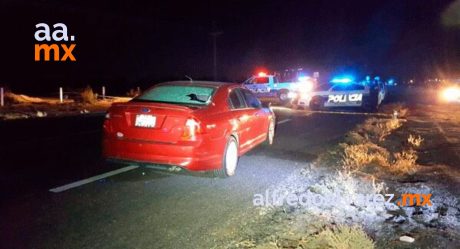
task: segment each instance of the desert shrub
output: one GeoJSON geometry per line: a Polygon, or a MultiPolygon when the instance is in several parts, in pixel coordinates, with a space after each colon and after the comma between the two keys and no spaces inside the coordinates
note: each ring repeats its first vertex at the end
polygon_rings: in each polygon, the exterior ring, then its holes
{"type": "MultiPolygon", "coordinates": [[[[372,165],[387,168],[394,173],[403,174],[412,174],[416,172],[416,160],[418,159],[417,152],[411,148],[393,154],[393,160],[390,159],[390,154],[388,150],[371,142],[367,142],[360,144],[341,144],[342,149],[343,149],[341,162],[345,170],[353,172],[361,169],[364,167],[372,165]]],[[[418,140],[413,143],[419,144],[418,140]]]]}
{"type": "Polygon", "coordinates": [[[94,104],[97,100],[97,95],[95,94],[90,86],[88,86],[81,92],[81,96],[84,103],[94,104]]]}
{"type": "Polygon", "coordinates": [[[397,119],[381,119],[376,125],[377,129],[374,130],[375,137],[381,142],[382,141],[389,135],[390,135],[392,131],[400,127],[401,125],[400,121],[397,119]]]}
{"type": "Polygon", "coordinates": [[[383,120],[383,122],[378,123],[377,127],[378,127],[380,132],[377,134],[379,141],[383,141],[384,140],[386,136],[390,135],[392,131],[397,129],[398,128],[402,125],[398,119],[386,119],[388,120],[383,120]]]}
{"type": "Polygon", "coordinates": [[[362,124],[358,126],[358,132],[362,134],[367,134],[369,138],[376,142],[380,142],[384,140],[387,136],[391,134],[391,132],[400,127],[403,124],[397,119],[385,119],[369,118],[362,124]]]}
{"type": "Polygon", "coordinates": [[[415,148],[417,148],[421,146],[421,143],[425,140],[419,135],[417,136],[410,134],[407,140],[409,144],[415,148]]]}
{"type": "Polygon", "coordinates": [[[358,170],[365,166],[372,164],[375,164],[379,166],[388,166],[389,153],[386,149],[379,146],[371,142],[364,142],[366,143],[352,145],[346,144],[343,145],[342,163],[346,169],[353,171],[358,170]]]}
{"type": "Polygon", "coordinates": [[[347,132],[347,134],[345,136],[345,143],[350,144],[360,144],[365,142],[367,138],[355,131],[349,131],[351,132],[347,132]]]}
{"type": "Polygon", "coordinates": [[[407,117],[408,112],[408,108],[404,106],[406,105],[402,103],[396,103],[395,105],[394,103],[393,110],[396,111],[398,113],[398,117],[402,118],[407,117]]]}
{"type": "Polygon", "coordinates": [[[354,226],[348,226],[340,225],[334,228],[327,228],[315,235],[308,239],[303,245],[305,248],[320,249],[328,248],[333,249],[364,249],[375,248],[374,242],[372,240],[361,228],[354,226]]]}
{"type": "Polygon", "coordinates": [[[406,150],[394,154],[395,159],[391,165],[391,170],[398,173],[410,174],[414,174],[416,170],[416,161],[418,158],[416,151],[412,149],[408,149],[410,150],[406,150]]]}

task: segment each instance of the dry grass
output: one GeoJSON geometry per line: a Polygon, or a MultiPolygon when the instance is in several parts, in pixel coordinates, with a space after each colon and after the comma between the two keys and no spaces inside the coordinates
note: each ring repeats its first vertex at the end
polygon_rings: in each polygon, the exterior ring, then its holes
{"type": "Polygon", "coordinates": [[[410,134],[407,140],[409,148],[404,149],[400,152],[394,154],[394,159],[391,165],[390,169],[394,172],[400,174],[413,174],[417,171],[417,166],[416,162],[418,158],[417,153],[415,149],[420,147],[424,139],[419,135],[417,136],[410,134]]]}
{"type": "Polygon", "coordinates": [[[347,144],[343,144],[343,155],[342,162],[344,166],[347,170],[354,171],[359,170],[365,166],[372,165],[383,166],[385,167],[389,165],[388,161],[389,153],[386,149],[368,141],[364,143],[360,144],[351,145],[347,144]]]}
{"type": "Polygon", "coordinates": [[[390,169],[394,172],[401,174],[414,174],[416,171],[416,161],[418,158],[416,151],[412,149],[408,149],[410,150],[405,150],[401,152],[397,153],[394,154],[395,159],[391,165],[390,169]]]}
{"type": "Polygon", "coordinates": [[[402,125],[400,121],[397,119],[389,119],[382,122],[377,123],[378,131],[380,131],[376,134],[377,136],[379,141],[383,141],[384,140],[386,136],[390,135],[392,131],[396,130],[398,128],[402,125]]]}
{"type": "Polygon", "coordinates": [[[15,94],[11,92],[6,92],[5,95],[5,99],[7,102],[16,103],[29,103],[34,104],[38,103],[42,103],[46,102],[44,100],[40,98],[27,96],[28,95],[15,94]]]}
{"type": "Polygon", "coordinates": [[[369,118],[362,124],[358,126],[357,130],[349,132],[345,138],[346,144],[340,144],[341,154],[341,162],[345,170],[353,172],[361,170],[367,166],[374,166],[387,168],[391,172],[398,174],[415,174],[417,167],[416,161],[418,158],[417,153],[415,149],[419,148],[424,140],[419,134],[418,136],[410,134],[407,140],[407,146],[399,152],[390,155],[387,149],[377,144],[382,141],[396,129],[403,124],[397,119],[385,119],[369,118]]]}
{"type": "Polygon", "coordinates": [[[319,233],[310,238],[307,238],[305,242],[301,244],[306,248],[317,249],[329,248],[332,249],[364,249],[375,248],[374,242],[372,240],[360,227],[340,225],[334,228],[327,228],[319,233]]]}
{"type": "MultiPolygon", "coordinates": [[[[419,148],[424,140],[419,134],[418,136],[410,134],[407,140],[405,148],[398,152],[392,154],[382,145],[384,140],[397,129],[402,126],[403,122],[399,119],[393,118],[369,118],[362,124],[358,125],[356,129],[347,133],[345,137],[345,143],[340,144],[333,150],[321,156],[319,160],[324,164],[337,166],[337,160],[346,172],[366,171],[362,169],[374,169],[383,168],[397,174],[415,174],[417,167],[416,161],[418,158],[417,153],[415,149],[419,148]]],[[[408,111],[397,105],[392,107],[404,112],[405,115],[408,111]]]]}
{"type": "Polygon", "coordinates": [[[97,95],[95,94],[90,86],[88,86],[82,91],[81,95],[84,103],[86,103],[93,104],[97,102],[97,95]]]}
{"type": "Polygon", "coordinates": [[[421,145],[421,143],[425,140],[419,135],[417,136],[410,134],[407,140],[409,144],[415,148],[419,148],[421,145]]]}
{"type": "MultiPolygon", "coordinates": [[[[30,105],[39,104],[59,104],[60,100],[56,98],[48,98],[32,97],[27,95],[19,94],[15,94],[11,92],[6,92],[5,95],[5,103],[8,104],[26,104],[30,105]]],[[[72,100],[64,100],[65,103],[71,103],[74,101],[72,100]]]]}
{"type": "MultiPolygon", "coordinates": [[[[390,154],[387,149],[369,142],[353,145],[346,144],[342,144],[343,149],[342,160],[342,164],[347,171],[355,172],[360,170],[367,166],[374,166],[388,168],[391,172],[399,174],[414,174],[417,168],[416,160],[418,159],[417,152],[411,148],[402,150],[402,151],[393,154],[393,159],[390,158],[390,154]]],[[[420,144],[419,142],[415,142],[415,144],[420,144]]]]}
{"type": "Polygon", "coordinates": [[[369,118],[362,124],[357,127],[357,132],[368,138],[373,141],[377,142],[381,142],[396,129],[402,126],[401,120],[397,119],[387,119],[369,118]]]}
{"type": "Polygon", "coordinates": [[[363,143],[367,141],[367,138],[359,133],[355,131],[349,131],[345,136],[345,143],[350,144],[359,144],[363,143]]]}

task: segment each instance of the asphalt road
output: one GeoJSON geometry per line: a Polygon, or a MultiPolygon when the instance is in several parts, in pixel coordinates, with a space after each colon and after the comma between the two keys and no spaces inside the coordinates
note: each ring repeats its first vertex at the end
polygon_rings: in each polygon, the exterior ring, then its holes
{"type": "Polygon", "coordinates": [[[320,114],[276,108],[278,123],[274,145],[270,147],[260,146],[241,158],[236,176],[224,179],[217,179],[204,175],[193,175],[170,173],[140,168],[58,193],[52,193],[48,189],[113,170],[121,166],[106,164],[100,158],[101,123],[104,119],[100,116],[72,117],[4,122],[0,123],[0,159],[2,172],[1,176],[0,239],[2,248],[207,248],[222,244],[258,211],[252,205],[253,196],[282,181],[314,159],[331,145],[337,143],[345,133],[367,117],[360,115],[320,114]]]}

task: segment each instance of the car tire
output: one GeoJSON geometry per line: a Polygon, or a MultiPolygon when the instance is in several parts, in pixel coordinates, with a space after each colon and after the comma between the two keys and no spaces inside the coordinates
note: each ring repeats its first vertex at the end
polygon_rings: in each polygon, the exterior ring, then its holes
{"type": "Polygon", "coordinates": [[[314,111],[318,111],[321,110],[322,106],[323,104],[324,106],[322,99],[318,97],[315,97],[311,99],[309,104],[309,108],[314,111]]]}
{"type": "Polygon", "coordinates": [[[234,175],[237,167],[238,161],[238,143],[234,136],[230,136],[227,141],[224,151],[221,168],[217,170],[214,171],[214,175],[217,177],[226,178],[224,177],[229,177],[234,175]]]}
{"type": "Polygon", "coordinates": [[[291,102],[289,98],[288,97],[288,93],[290,93],[286,90],[280,90],[278,93],[278,99],[281,106],[286,106],[290,105],[291,102]]]}
{"type": "Polygon", "coordinates": [[[274,141],[275,132],[276,128],[276,124],[275,119],[271,119],[270,122],[267,133],[267,138],[264,143],[264,145],[269,146],[273,145],[274,141]]]}

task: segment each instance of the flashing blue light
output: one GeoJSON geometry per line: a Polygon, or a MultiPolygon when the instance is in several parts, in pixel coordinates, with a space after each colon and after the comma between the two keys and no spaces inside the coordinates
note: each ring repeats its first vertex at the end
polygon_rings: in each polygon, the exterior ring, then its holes
{"type": "Polygon", "coordinates": [[[353,81],[353,79],[349,77],[336,77],[331,80],[331,83],[335,83],[344,84],[352,83],[353,81]]]}

